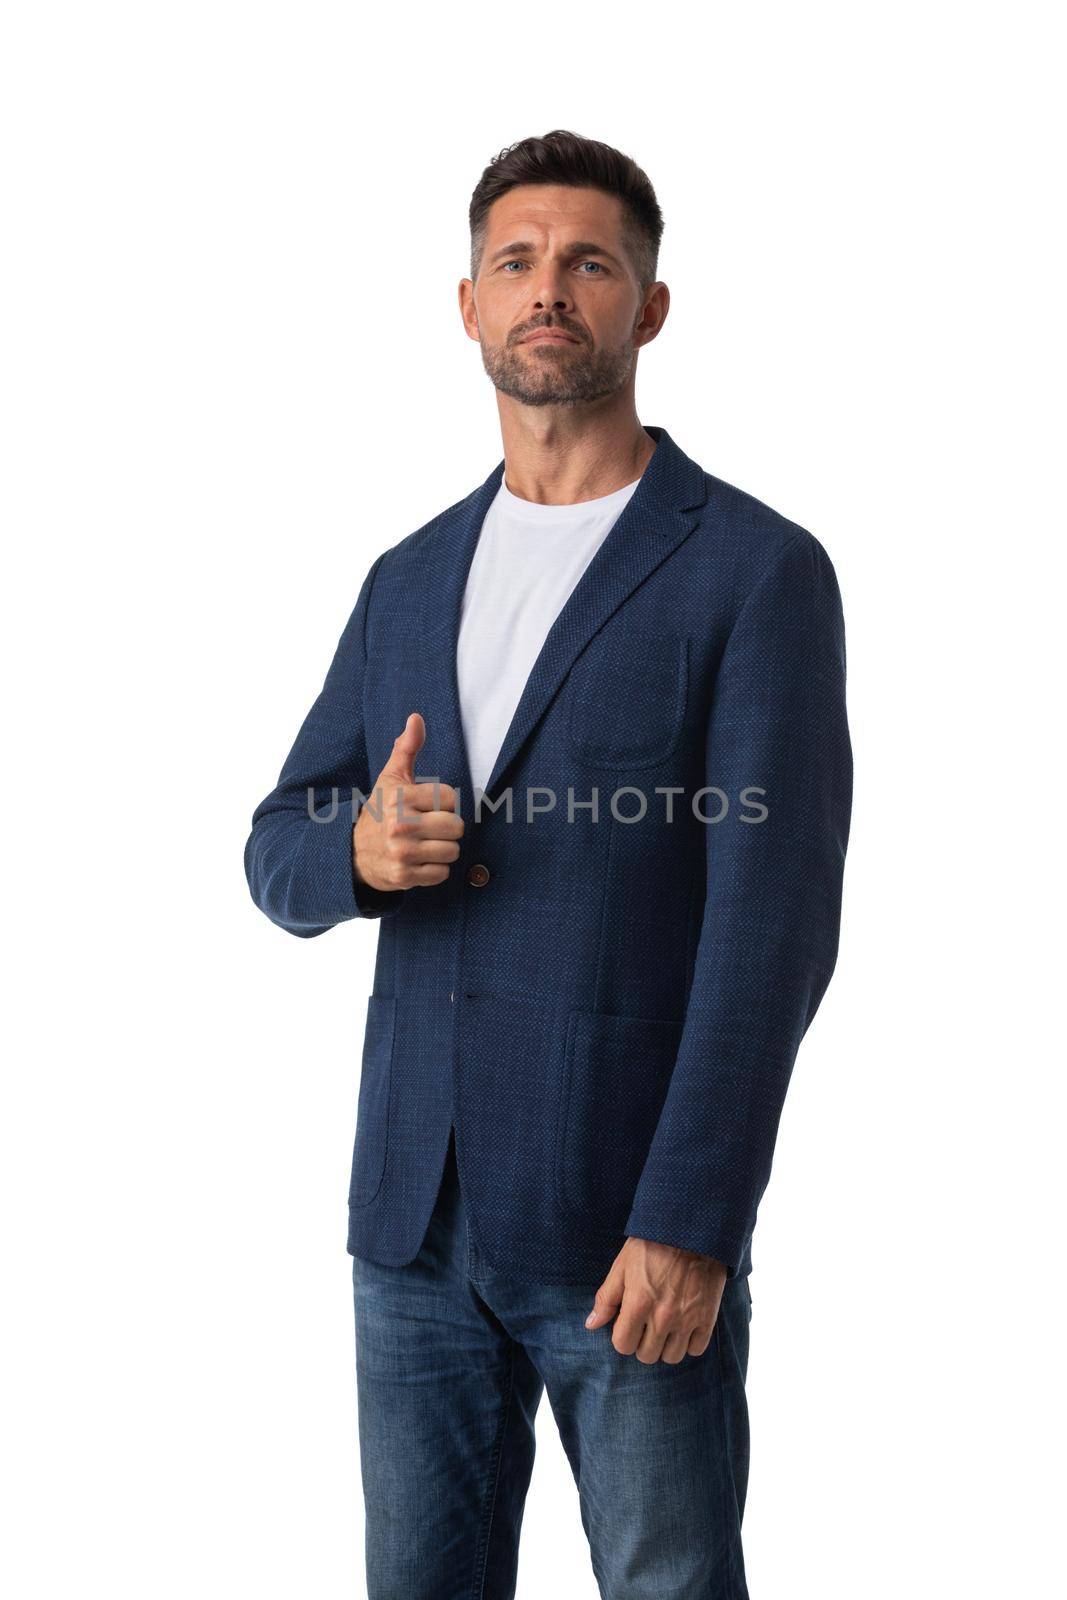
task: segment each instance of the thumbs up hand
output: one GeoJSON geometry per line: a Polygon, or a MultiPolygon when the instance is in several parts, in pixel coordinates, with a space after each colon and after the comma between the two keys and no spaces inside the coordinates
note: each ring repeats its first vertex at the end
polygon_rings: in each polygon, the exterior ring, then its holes
{"type": "Polygon", "coordinates": [[[414,781],[414,761],[425,740],[425,725],[421,714],[412,712],[394,743],[390,757],[376,779],[367,803],[361,806],[353,831],[353,857],[355,877],[376,890],[387,891],[440,883],[448,879],[450,863],[459,858],[459,842],[464,830],[464,820],[456,814],[456,792],[449,784],[414,781]]]}

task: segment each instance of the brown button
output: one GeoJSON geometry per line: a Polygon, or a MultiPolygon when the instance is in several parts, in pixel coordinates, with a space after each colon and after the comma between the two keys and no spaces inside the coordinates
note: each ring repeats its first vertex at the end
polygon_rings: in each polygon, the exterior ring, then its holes
{"type": "Polygon", "coordinates": [[[484,864],[474,863],[467,870],[467,881],[473,886],[482,888],[489,880],[490,875],[489,870],[484,864]]]}

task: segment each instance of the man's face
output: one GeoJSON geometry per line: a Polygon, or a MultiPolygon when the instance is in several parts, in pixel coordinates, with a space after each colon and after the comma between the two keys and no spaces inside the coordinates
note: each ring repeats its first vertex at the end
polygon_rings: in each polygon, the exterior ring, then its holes
{"type": "Polygon", "coordinates": [[[638,348],[656,333],[663,316],[653,314],[650,327],[643,326],[644,307],[635,271],[626,250],[622,202],[597,190],[546,185],[523,185],[507,192],[491,206],[477,282],[465,278],[460,286],[461,308],[468,334],[480,341],[484,368],[498,390],[529,406],[580,404],[617,392],[631,380],[638,348]]]}

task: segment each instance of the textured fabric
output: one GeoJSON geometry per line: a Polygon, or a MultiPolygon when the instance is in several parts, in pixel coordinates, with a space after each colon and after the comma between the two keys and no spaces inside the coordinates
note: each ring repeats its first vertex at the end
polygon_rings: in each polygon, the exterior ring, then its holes
{"type": "Polygon", "coordinates": [[[702,470],[660,427],[647,427],[657,445],[636,490],[548,631],[485,788],[501,809],[474,816],[455,672],[461,598],[484,516],[503,479],[503,460],[479,488],[376,559],[275,789],[255,809],[244,858],[253,899],[278,926],[306,938],[361,915],[380,919],[373,992],[368,1004],[349,1208],[348,1250],[387,1265],[415,1258],[432,1212],[452,1126],[473,1229],[485,1258],[502,1271],[543,1282],[584,1283],[606,1271],[627,1233],[702,1251],[744,1275],[795,1055],[835,967],[851,791],[842,609],[832,563],[814,536],[749,495],[702,470]],[[467,830],[446,883],[378,896],[357,896],[352,874],[353,788],[365,795],[413,709],[427,722],[416,773],[457,787],[467,830]],[[528,790],[553,790],[556,805],[528,821],[528,790]],[[489,869],[480,888],[467,877],[472,862],[489,869]]]}
{"type": "Polygon", "coordinates": [[[504,479],[484,518],[464,591],[457,651],[457,675],[463,733],[473,785],[484,787],[530,672],[551,624],[636,488],[639,479],[609,495],[573,504],[543,505],[513,495],[504,479]]]}
{"type": "Polygon", "coordinates": [[[741,1532],[749,1471],[749,1425],[746,1395],[751,1300],[747,1277],[728,1280],[708,1349],[679,1363],[644,1364],[613,1349],[610,1325],[591,1331],[583,1327],[596,1287],[528,1283],[486,1265],[473,1241],[450,1147],[441,1194],[415,1261],[396,1268],[353,1257],[360,1456],[365,1506],[367,1600],[511,1600],[515,1594],[520,1532],[535,1453],[535,1415],[545,1390],[576,1482],[594,1572],[602,1600],[747,1600],[741,1532]]]}

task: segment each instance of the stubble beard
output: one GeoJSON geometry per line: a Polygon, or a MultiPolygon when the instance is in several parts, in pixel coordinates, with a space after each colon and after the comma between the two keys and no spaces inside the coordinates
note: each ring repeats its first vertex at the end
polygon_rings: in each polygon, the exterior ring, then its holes
{"type": "Polygon", "coordinates": [[[496,388],[521,403],[529,406],[576,405],[616,393],[628,382],[632,371],[637,349],[630,343],[593,352],[584,346],[546,344],[528,347],[491,345],[483,338],[480,345],[484,369],[496,388]]]}

